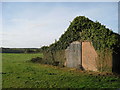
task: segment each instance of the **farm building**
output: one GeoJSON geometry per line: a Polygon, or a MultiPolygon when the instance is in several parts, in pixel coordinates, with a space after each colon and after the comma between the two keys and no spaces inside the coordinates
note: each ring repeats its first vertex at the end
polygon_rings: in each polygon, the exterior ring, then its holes
{"type": "Polygon", "coordinates": [[[98,53],[95,49],[92,44],[92,42],[86,41],[75,41],[71,43],[69,47],[65,50],[65,53],[66,57],[65,55],[66,60],[65,62],[65,66],[70,67],[81,69],[93,71],[108,71],[119,72],[120,68],[120,61],[119,59],[120,53],[118,54],[119,53],[114,53],[107,51],[105,52],[104,57],[100,57],[100,53],[98,53]]]}
{"type": "Polygon", "coordinates": [[[68,67],[70,67],[79,68],[77,69],[82,68],[84,69],[87,70],[97,71],[96,58],[97,60],[97,54],[94,48],[91,43],[86,41],[85,42],[73,41],[75,42],[71,43],[69,47],[65,50],[66,60],[66,66],[68,67]]]}
{"type": "Polygon", "coordinates": [[[120,73],[120,35],[115,33],[111,30],[110,30],[103,25],[102,25],[98,22],[94,22],[83,16],[77,16],[70,24],[70,25],[67,30],[59,39],[59,40],[49,46],[45,52],[44,50],[44,60],[43,62],[47,64],[70,67],[80,69],[94,71],[111,72],[115,72],[120,73]]]}

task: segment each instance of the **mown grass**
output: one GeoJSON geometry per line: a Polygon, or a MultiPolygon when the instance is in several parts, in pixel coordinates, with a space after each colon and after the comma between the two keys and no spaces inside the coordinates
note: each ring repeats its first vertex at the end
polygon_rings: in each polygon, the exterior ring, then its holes
{"type": "Polygon", "coordinates": [[[61,68],[48,65],[44,65],[36,63],[29,62],[27,61],[34,57],[41,57],[44,55],[40,54],[4,54],[6,53],[2,54],[3,67],[1,68],[3,69],[2,74],[2,82],[3,88],[120,88],[120,78],[119,76],[109,75],[108,76],[106,75],[92,74],[95,72],[92,72],[90,73],[77,70],[68,68],[61,68]]]}

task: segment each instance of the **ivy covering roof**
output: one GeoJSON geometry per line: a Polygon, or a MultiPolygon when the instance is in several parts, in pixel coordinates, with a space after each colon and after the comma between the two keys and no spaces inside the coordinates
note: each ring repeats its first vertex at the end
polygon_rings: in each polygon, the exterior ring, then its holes
{"type": "Polygon", "coordinates": [[[77,16],[70,24],[68,28],[67,29],[64,34],[62,34],[58,41],[54,41],[56,42],[54,43],[49,46],[49,50],[61,50],[65,49],[69,46],[71,42],[79,40],[77,41],[91,41],[93,45],[96,50],[103,50],[107,48],[108,49],[114,49],[114,47],[119,47],[120,45],[120,35],[115,33],[111,30],[107,28],[106,27],[106,26],[100,24],[102,23],[96,22],[98,21],[94,22],[93,21],[84,16],[77,16]]]}

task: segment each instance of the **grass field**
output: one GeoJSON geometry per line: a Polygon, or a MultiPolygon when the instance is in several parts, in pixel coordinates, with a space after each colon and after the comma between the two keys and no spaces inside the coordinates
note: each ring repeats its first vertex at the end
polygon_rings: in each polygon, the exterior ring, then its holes
{"type": "Polygon", "coordinates": [[[53,87],[60,88],[120,88],[120,78],[119,76],[109,75],[100,75],[96,73],[92,72],[91,73],[79,71],[79,70],[72,69],[66,68],[61,68],[48,65],[43,65],[35,63],[29,62],[27,61],[29,60],[33,57],[38,57],[36,56],[42,57],[42,54],[4,54],[6,53],[2,54],[2,59],[3,65],[2,70],[3,68],[2,75],[3,76],[2,79],[3,79],[2,82],[3,88],[55,88],[53,87]]]}

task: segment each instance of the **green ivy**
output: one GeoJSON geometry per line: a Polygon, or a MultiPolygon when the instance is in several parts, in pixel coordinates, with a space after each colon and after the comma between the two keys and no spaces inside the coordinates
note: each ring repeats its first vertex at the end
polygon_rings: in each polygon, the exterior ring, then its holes
{"type": "Polygon", "coordinates": [[[53,50],[51,51],[66,49],[68,47],[71,42],[78,40],[87,40],[92,42],[94,47],[95,47],[96,50],[103,50],[107,48],[109,49],[113,49],[116,46],[120,46],[120,35],[119,35],[115,33],[111,30],[107,28],[103,25],[100,24],[102,23],[96,22],[98,21],[94,22],[84,16],[78,16],[72,21],[67,29],[64,34],[62,34],[58,41],[57,41],[49,46],[49,50],[53,50]]]}

